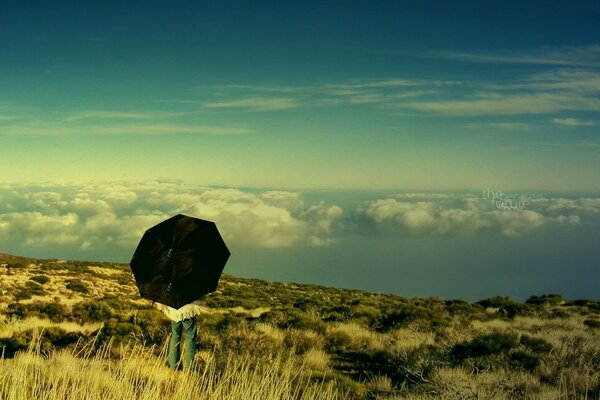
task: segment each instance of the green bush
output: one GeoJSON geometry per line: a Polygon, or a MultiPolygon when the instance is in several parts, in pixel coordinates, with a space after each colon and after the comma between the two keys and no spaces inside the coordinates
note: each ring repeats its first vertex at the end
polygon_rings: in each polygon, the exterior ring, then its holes
{"type": "Polygon", "coordinates": [[[353,340],[351,335],[346,332],[342,331],[334,331],[327,334],[325,341],[325,348],[328,352],[335,353],[341,353],[349,351],[352,347],[353,340]]]}
{"type": "Polygon", "coordinates": [[[545,295],[535,296],[535,295],[528,298],[525,302],[526,304],[539,305],[556,305],[566,303],[566,299],[562,295],[556,294],[543,294],[545,295]]]}
{"type": "Polygon", "coordinates": [[[72,279],[67,282],[66,288],[73,291],[82,293],[86,294],[90,292],[89,291],[87,287],[81,280],[77,279],[72,279]]]}
{"type": "Polygon", "coordinates": [[[429,308],[425,305],[411,305],[409,304],[394,310],[389,311],[385,313],[381,321],[378,323],[377,330],[385,332],[390,330],[416,322],[420,322],[427,327],[436,327],[445,325],[450,320],[450,316],[446,312],[440,309],[429,308]]]}
{"type": "Polygon", "coordinates": [[[552,345],[548,342],[543,339],[537,338],[525,334],[521,336],[520,343],[532,351],[536,353],[549,353],[552,349],[552,345]]]}
{"type": "Polygon", "coordinates": [[[319,337],[309,332],[301,330],[292,329],[286,332],[284,338],[284,345],[288,348],[293,348],[296,354],[304,354],[309,350],[313,348],[318,347],[319,343],[319,337]]]}
{"type": "Polygon", "coordinates": [[[35,335],[32,329],[20,332],[9,338],[4,338],[0,339],[0,346],[4,351],[5,358],[12,358],[17,351],[22,351],[27,349],[31,343],[33,338],[37,340],[34,345],[39,346],[39,350],[42,352],[57,348],[64,348],[78,341],[80,335],[73,333],[67,333],[64,329],[57,327],[51,327],[43,329],[40,336],[35,335]]]}
{"type": "Polygon", "coordinates": [[[474,303],[480,305],[485,308],[501,308],[516,305],[520,305],[521,303],[509,297],[505,296],[496,296],[481,300],[474,303]]]}
{"type": "Polygon", "coordinates": [[[314,315],[303,312],[301,311],[296,310],[292,311],[287,320],[285,320],[279,323],[279,327],[284,329],[289,328],[303,329],[312,330],[320,333],[324,333],[327,327],[326,323],[314,315]]]}
{"type": "Polygon", "coordinates": [[[517,346],[519,342],[516,334],[495,332],[495,333],[488,334],[476,337],[470,342],[465,342],[454,345],[451,350],[451,354],[455,360],[461,361],[467,358],[472,358],[489,355],[498,354],[509,351],[517,346]]]}
{"type": "Polygon", "coordinates": [[[529,371],[533,371],[540,364],[540,360],[538,356],[524,351],[516,351],[510,354],[510,363],[513,368],[520,368],[525,369],[529,371]]]}
{"type": "Polygon", "coordinates": [[[134,316],[131,317],[130,321],[140,327],[143,339],[148,344],[162,344],[171,331],[171,325],[169,320],[165,317],[163,313],[157,310],[150,309],[146,310],[140,310],[136,312],[134,316]]]}
{"type": "Polygon", "coordinates": [[[24,286],[19,289],[15,295],[15,300],[23,300],[30,299],[34,296],[42,296],[48,293],[43,289],[41,285],[33,281],[26,281],[24,286]]]}
{"type": "Polygon", "coordinates": [[[50,278],[46,275],[37,275],[32,277],[29,279],[43,285],[44,284],[50,282],[50,278]]]}
{"type": "Polygon", "coordinates": [[[114,318],[113,318],[106,321],[98,336],[100,341],[103,342],[107,341],[111,339],[116,342],[124,342],[130,339],[139,339],[143,336],[141,328],[139,326],[129,322],[120,321],[114,318]]]}
{"type": "Polygon", "coordinates": [[[594,319],[586,319],[584,322],[584,324],[590,328],[591,328],[595,329],[600,328],[600,320],[594,319]]]}
{"type": "Polygon", "coordinates": [[[74,306],[70,315],[70,319],[82,324],[86,322],[93,321],[95,322],[108,320],[114,316],[113,312],[110,307],[103,302],[89,301],[79,303],[74,306]]]}

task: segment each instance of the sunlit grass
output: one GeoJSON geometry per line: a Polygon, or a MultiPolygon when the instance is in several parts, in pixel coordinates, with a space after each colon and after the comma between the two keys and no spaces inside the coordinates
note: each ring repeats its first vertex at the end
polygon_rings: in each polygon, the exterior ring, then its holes
{"type": "Polygon", "coordinates": [[[98,351],[91,352],[91,347],[78,347],[69,351],[59,350],[42,355],[34,342],[27,351],[17,353],[13,359],[0,360],[0,400],[29,400],[34,399],[59,400],[108,400],[127,399],[162,400],[166,398],[191,399],[254,399],[269,400],[302,399],[329,400],[345,398],[330,384],[310,381],[305,378],[305,367],[284,353],[278,354],[268,363],[259,363],[245,356],[210,354],[196,371],[173,371],[166,367],[164,361],[164,347],[160,357],[155,356],[152,349],[134,344],[124,346],[119,349],[121,357],[116,360],[110,357],[110,344],[102,346],[98,351]]]}

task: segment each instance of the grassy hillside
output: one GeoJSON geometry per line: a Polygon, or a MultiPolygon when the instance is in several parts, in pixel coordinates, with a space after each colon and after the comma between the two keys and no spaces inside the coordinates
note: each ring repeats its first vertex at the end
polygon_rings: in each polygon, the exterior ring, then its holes
{"type": "Polygon", "coordinates": [[[146,300],[140,298],[128,265],[73,261],[37,260],[0,254],[0,349],[0,399],[94,399],[157,399],[166,396],[206,399],[441,399],[600,399],[600,302],[589,300],[567,300],[558,295],[531,296],[524,304],[502,296],[474,302],[433,298],[410,298],[310,285],[270,282],[224,276],[217,292],[206,297],[211,311],[199,318],[198,372],[173,372],[166,368],[165,347],[171,323],[146,300]]]}

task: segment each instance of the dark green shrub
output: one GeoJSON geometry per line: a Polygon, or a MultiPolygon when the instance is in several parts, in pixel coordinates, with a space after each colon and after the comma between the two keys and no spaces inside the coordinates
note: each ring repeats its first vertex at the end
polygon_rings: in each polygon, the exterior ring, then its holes
{"type": "Polygon", "coordinates": [[[15,300],[24,300],[32,298],[34,296],[42,296],[48,293],[43,289],[41,285],[33,281],[26,281],[24,286],[19,289],[15,295],[15,300]]]}
{"type": "Polygon", "coordinates": [[[149,309],[147,310],[140,310],[133,316],[132,316],[130,321],[140,327],[143,339],[148,344],[162,344],[164,341],[171,331],[171,325],[169,320],[165,317],[163,313],[157,310],[149,309]]]}
{"type": "Polygon", "coordinates": [[[279,327],[284,329],[288,328],[303,329],[313,330],[320,333],[324,333],[326,329],[326,323],[314,315],[310,314],[301,311],[293,310],[287,320],[283,321],[279,323],[279,327]]]}
{"type": "Polygon", "coordinates": [[[69,314],[68,309],[65,305],[55,302],[49,303],[36,302],[29,304],[13,303],[8,306],[8,315],[22,319],[32,317],[47,318],[55,322],[60,322],[69,314]]]}
{"type": "Polygon", "coordinates": [[[99,336],[99,341],[105,341],[112,339],[116,342],[123,342],[130,339],[140,339],[142,336],[142,331],[139,326],[129,322],[124,322],[113,318],[105,322],[104,326],[101,330],[99,336]]]}
{"type": "Polygon", "coordinates": [[[242,306],[242,301],[236,298],[227,296],[211,296],[206,298],[206,302],[207,306],[213,308],[230,308],[235,307],[242,306]]]}
{"type": "Polygon", "coordinates": [[[309,350],[317,346],[319,342],[319,337],[315,336],[314,333],[301,330],[292,329],[292,330],[287,331],[284,337],[284,345],[288,348],[293,348],[296,354],[303,354],[309,350]]]}
{"type": "Polygon", "coordinates": [[[108,320],[113,317],[113,312],[109,306],[102,302],[88,301],[90,302],[82,302],[75,305],[72,310],[70,317],[71,320],[81,323],[92,321],[96,322],[100,321],[104,321],[108,320]]]}
{"type": "Polygon", "coordinates": [[[80,336],[80,335],[73,333],[67,333],[64,329],[57,327],[52,327],[42,330],[40,336],[34,335],[34,330],[28,330],[16,333],[13,337],[0,339],[0,348],[4,348],[4,356],[7,358],[13,358],[16,352],[26,350],[35,336],[36,340],[35,346],[39,346],[39,349],[42,353],[55,348],[63,348],[77,342],[80,336]]]}
{"type": "Polygon", "coordinates": [[[539,305],[556,305],[566,303],[566,299],[562,295],[556,294],[545,294],[538,296],[532,296],[528,298],[525,302],[526,304],[539,305]]]}
{"type": "Polygon", "coordinates": [[[510,354],[510,363],[513,368],[520,368],[525,369],[529,371],[533,371],[540,363],[540,360],[538,356],[524,351],[516,351],[510,354]]]}
{"type": "Polygon", "coordinates": [[[229,313],[231,314],[226,314],[216,323],[215,327],[217,331],[223,333],[233,328],[238,326],[244,322],[244,318],[239,314],[229,313]]]}
{"type": "Polygon", "coordinates": [[[132,273],[125,272],[118,275],[114,278],[119,284],[126,285],[134,285],[135,283],[134,277],[133,277],[132,273]]]}
{"type": "Polygon", "coordinates": [[[331,307],[325,312],[325,316],[324,320],[330,322],[343,322],[349,320],[352,314],[350,306],[342,305],[331,307]]]}
{"type": "Polygon", "coordinates": [[[0,338],[0,354],[4,353],[4,358],[13,358],[16,352],[24,350],[28,348],[28,342],[23,340],[22,337],[12,337],[8,338],[0,338]]]}
{"type": "Polygon", "coordinates": [[[420,322],[427,327],[436,327],[445,325],[450,320],[450,316],[441,309],[428,308],[422,305],[406,305],[398,309],[386,312],[380,322],[378,323],[377,330],[385,332],[390,330],[416,322],[420,322]]]}
{"type": "Polygon", "coordinates": [[[45,340],[47,343],[45,347],[47,348],[51,347],[47,344],[52,344],[52,347],[61,348],[67,347],[69,345],[77,342],[79,335],[75,333],[68,333],[63,329],[59,327],[51,327],[44,329],[42,335],[42,345],[45,340]]]}
{"type": "Polygon", "coordinates": [[[591,328],[595,329],[600,328],[600,321],[595,319],[586,319],[584,322],[584,324],[590,328],[591,328]]]}
{"type": "Polygon", "coordinates": [[[552,345],[543,339],[537,338],[525,334],[521,336],[520,343],[532,351],[536,353],[547,353],[552,349],[552,345]]]}
{"type": "Polygon", "coordinates": [[[325,348],[328,352],[335,353],[341,353],[349,351],[352,347],[352,336],[346,332],[342,331],[334,331],[327,334],[325,342],[325,348]]]}
{"type": "Polygon", "coordinates": [[[352,319],[362,322],[364,325],[369,327],[375,325],[377,321],[381,320],[383,314],[381,310],[373,306],[367,305],[359,305],[352,309],[352,319]]]}
{"type": "Polygon", "coordinates": [[[497,332],[476,337],[470,342],[465,342],[454,345],[451,351],[451,356],[457,360],[461,361],[467,358],[471,358],[483,356],[503,353],[515,348],[518,344],[518,339],[516,334],[504,333],[497,332]]]}
{"type": "Polygon", "coordinates": [[[480,305],[485,308],[501,308],[516,305],[520,305],[521,303],[509,297],[505,296],[496,296],[481,300],[474,303],[480,305]]]}
{"type": "Polygon", "coordinates": [[[20,269],[28,267],[32,262],[32,260],[15,258],[16,259],[12,259],[8,260],[7,264],[7,268],[10,269],[20,269]]]}
{"type": "Polygon", "coordinates": [[[37,275],[32,277],[31,276],[30,280],[37,282],[42,285],[49,282],[50,280],[50,278],[46,275],[37,275]]]}
{"type": "Polygon", "coordinates": [[[74,279],[67,282],[66,288],[73,291],[82,293],[86,294],[90,292],[89,291],[87,287],[81,280],[77,279],[74,279]]]}

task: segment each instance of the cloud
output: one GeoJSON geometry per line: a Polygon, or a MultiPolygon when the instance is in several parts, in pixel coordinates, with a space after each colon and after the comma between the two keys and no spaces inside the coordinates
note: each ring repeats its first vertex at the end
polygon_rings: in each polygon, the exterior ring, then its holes
{"type": "Polygon", "coordinates": [[[552,123],[559,125],[575,127],[580,126],[592,126],[595,124],[591,121],[584,121],[573,118],[552,118],[552,123]]]}
{"type": "Polygon", "coordinates": [[[547,48],[531,50],[528,52],[519,52],[509,51],[492,53],[474,52],[458,52],[436,51],[425,53],[424,56],[433,57],[466,62],[481,63],[499,63],[522,64],[567,66],[590,67],[596,67],[600,66],[600,45],[592,45],[588,46],[568,46],[557,48],[547,48]]]}
{"type": "Polygon", "coordinates": [[[250,111],[269,111],[289,109],[298,107],[299,103],[296,99],[288,97],[280,98],[256,97],[239,99],[205,104],[203,107],[213,109],[240,109],[250,111]]]}
{"type": "Polygon", "coordinates": [[[560,111],[574,111],[578,110],[593,111],[600,111],[600,99],[575,93],[525,93],[521,94],[505,93],[490,94],[487,98],[474,98],[463,100],[408,102],[402,105],[418,110],[449,115],[462,116],[503,115],[512,115],[546,113],[560,111]]]}
{"type": "Polygon", "coordinates": [[[152,182],[132,184],[105,184],[65,185],[51,184],[40,186],[6,185],[0,187],[0,239],[6,249],[21,242],[36,248],[61,247],[67,250],[87,251],[102,249],[134,249],[145,230],[159,222],[175,214],[182,213],[214,221],[228,244],[234,247],[272,248],[298,246],[323,246],[333,242],[332,229],[342,216],[342,211],[339,206],[320,203],[305,205],[299,193],[282,191],[269,191],[254,193],[228,188],[195,187],[175,182],[152,182]]]}
{"type": "Polygon", "coordinates": [[[470,123],[464,124],[465,127],[471,129],[485,129],[489,128],[494,129],[520,130],[526,130],[531,128],[531,124],[522,122],[489,122],[487,123],[470,123]]]}
{"type": "Polygon", "coordinates": [[[159,117],[157,114],[151,113],[120,112],[116,111],[89,111],[71,115],[65,118],[65,122],[72,122],[84,120],[140,120],[151,119],[159,117]]]}
{"type": "Polygon", "coordinates": [[[575,199],[534,197],[504,193],[505,198],[512,196],[514,206],[516,200],[528,199],[526,204],[521,203],[519,210],[514,212],[503,210],[494,200],[475,195],[457,194],[413,193],[371,201],[359,207],[355,214],[359,219],[369,223],[382,230],[408,234],[448,235],[463,234],[474,234],[480,232],[494,232],[509,236],[514,236],[548,227],[564,225],[578,225],[588,218],[600,215],[600,198],[585,198],[575,199]]]}
{"type": "Polygon", "coordinates": [[[181,124],[136,124],[94,125],[94,124],[79,126],[75,126],[67,124],[60,124],[46,122],[42,123],[11,125],[3,126],[0,134],[9,135],[32,136],[69,136],[92,135],[173,135],[177,134],[196,135],[237,135],[251,133],[249,129],[233,127],[185,125],[181,124]]]}

